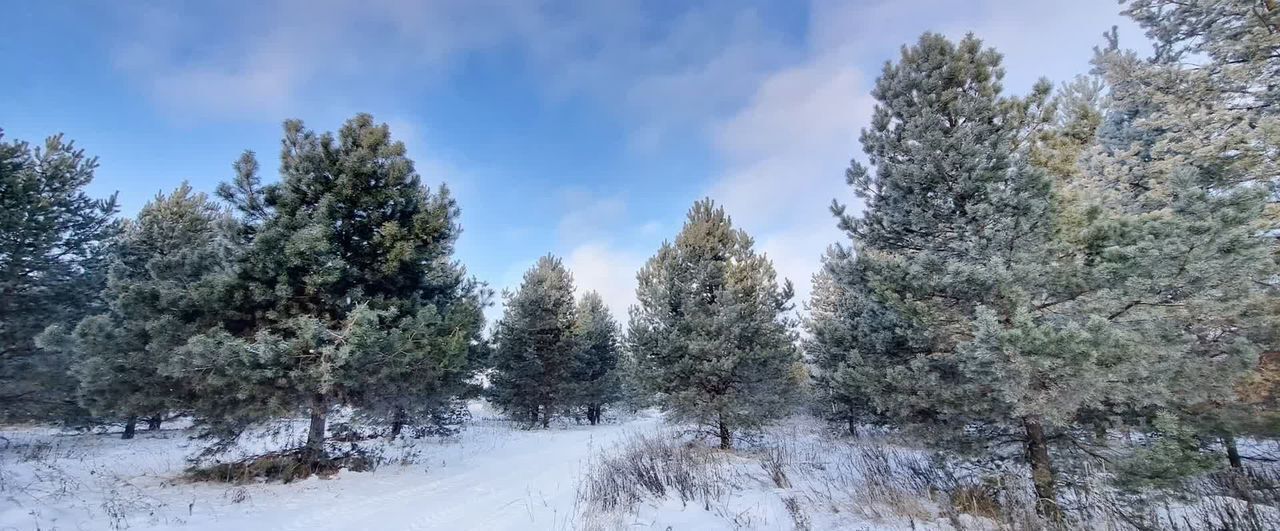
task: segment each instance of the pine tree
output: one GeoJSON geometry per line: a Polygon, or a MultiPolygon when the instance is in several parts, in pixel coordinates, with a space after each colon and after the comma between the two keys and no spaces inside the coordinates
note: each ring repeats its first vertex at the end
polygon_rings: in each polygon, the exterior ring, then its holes
{"type": "Polygon", "coordinates": [[[1141,128],[1162,133],[1159,143],[1152,146],[1155,164],[1168,172],[1178,165],[1195,165],[1205,179],[1212,179],[1218,185],[1255,182],[1259,178],[1273,179],[1280,171],[1280,158],[1275,155],[1275,147],[1280,141],[1280,97],[1273,81],[1280,75],[1280,4],[1272,0],[1224,0],[1185,2],[1168,0],[1125,0],[1125,13],[1141,26],[1156,46],[1153,57],[1136,63],[1127,54],[1111,53],[1102,56],[1102,67],[1113,89],[1150,102],[1151,115],[1141,128]]]}
{"type": "Polygon", "coordinates": [[[659,402],[668,413],[669,420],[694,424],[719,440],[721,448],[730,449],[735,433],[756,428],[789,413],[802,379],[789,302],[793,294],[789,281],[780,286],[770,261],[753,250],[753,241],[743,230],[735,229],[724,211],[707,198],[694,204],[675,243],[666,242],[638,273],[637,304],[632,309],[627,342],[659,397],[659,402]]]}
{"type": "Polygon", "coordinates": [[[503,317],[498,323],[494,334],[493,373],[489,395],[489,400],[515,418],[522,418],[532,425],[548,426],[552,416],[567,407],[573,398],[570,379],[579,351],[577,310],[575,306],[573,278],[559,258],[548,255],[543,257],[526,273],[518,290],[508,295],[503,317]]]}
{"type": "MultiPolygon", "coordinates": [[[[1249,358],[1250,347],[1239,344],[1217,360],[1201,357],[1185,332],[1198,315],[1213,314],[1236,299],[1266,253],[1251,220],[1261,213],[1256,194],[1216,194],[1181,175],[1161,175],[1162,193],[1142,193],[1141,181],[1112,163],[1057,176],[1036,165],[1044,131],[1054,108],[1044,104],[1049,88],[1041,83],[1028,100],[1000,97],[1000,57],[971,36],[956,44],[928,33],[885,69],[873,93],[880,102],[862,141],[875,173],[855,162],[847,178],[868,207],[860,218],[835,208],[855,250],[827,258],[842,310],[812,326],[815,341],[831,356],[831,389],[860,419],[927,429],[932,443],[953,450],[995,455],[1004,441],[1022,441],[1042,514],[1056,521],[1063,517],[1057,503],[1058,467],[1050,445],[1057,440],[1081,445],[1077,430],[1089,419],[1130,420],[1139,412],[1168,407],[1175,397],[1216,395],[1229,384],[1249,358]]],[[[1114,106],[1103,123],[1126,111],[1114,106]]]]}
{"type": "Polygon", "coordinates": [[[109,311],[86,318],[69,331],[55,325],[39,338],[43,347],[70,353],[75,361],[72,369],[79,382],[78,396],[82,406],[95,416],[125,421],[124,438],[131,438],[138,418],[148,418],[153,429],[168,412],[183,408],[183,382],[159,369],[191,337],[218,324],[219,297],[233,258],[232,221],[223,208],[184,184],[169,195],[159,195],[141,209],[136,220],[125,224],[110,262],[107,287],[103,295],[109,311]]]}
{"type": "Polygon", "coordinates": [[[113,218],[117,208],[114,195],[104,200],[90,198],[83,190],[93,178],[98,162],[59,135],[48,138],[41,149],[20,141],[8,142],[0,135],[0,419],[58,419],[77,414],[74,400],[75,380],[67,373],[71,361],[59,352],[39,350],[34,338],[51,324],[72,323],[100,308],[98,295],[104,285],[106,256],[119,224],[113,218]]]}
{"type": "Polygon", "coordinates": [[[584,411],[588,421],[593,425],[599,422],[605,407],[621,399],[621,382],[619,372],[620,348],[618,326],[598,293],[592,291],[585,294],[579,302],[576,310],[577,320],[575,331],[577,350],[568,378],[573,405],[584,411]]]}
{"type": "Polygon", "coordinates": [[[649,383],[643,373],[640,362],[627,346],[626,339],[622,338],[620,348],[617,373],[619,384],[619,395],[618,404],[630,413],[636,413],[654,405],[654,394],[650,389],[649,383]]]}
{"type": "Polygon", "coordinates": [[[195,336],[168,369],[192,383],[193,409],[218,432],[231,435],[250,423],[305,412],[310,418],[308,437],[299,457],[310,462],[323,459],[327,414],[337,405],[393,413],[408,399],[418,403],[438,402],[462,389],[474,365],[474,348],[481,340],[483,298],[479,287],[451,257],[459,231],[457,205],[444,186],[434,193],[424,186],[401,142],[393,141],[388,127],[363,113],[346,122],[336,136],[309,131],[298,121],[285,122],[279,183],[260,186],[251,153],[236,163],[237,180],[219,190],[241,214],[246,249],[236,264],[237,276],[227,295],[231,313],[220,330],[195,336]]]}
{"type": "Polygon", "coordinates": [[[1052,209],[1048,176],[1029,164],[1027,150],[1049,89],[1042,82],[1027,101],[1002,97],[1000,56],[969,35],[957,45],[938,35],[926,33],[915,46],[904,48],[898,64],[887,64],[872,93],[878,101],[871,128],[863,131],[861,141],[875,172],[854,161],[846,179],[868,206],[860,218],[846,214],[842,205],[832,207],[855,244],[851,252],[838,248],[827,256],[826,267],[833,286],[822,288],[820,301],[843,310],[814,315],[810,348],[823,355],[824,380],[837,408],[848,409],[847,418],[953,430],[932,442],[964,449],[966,437],[1024,441],[1042,512],[1057,517],[1057,505],[1045,423],[1057,421],[1063,409],[1076,408],[1066,390],[1040,383],[1070,376],[1085,365],[1089,345],[1071,343],[1073,331],[1035,320],[1034,309],[1045,302],[1043,289],[1066,281],[1043,269],[1051,262],[1052,209]]]}
{"type": "MultiPolygon", "coordinates": [[[[1280,106],[1271,79],[1280,72],[1280,34],[1280,9],[1272,2],[1233,1],[1189,3],[1145,0],[1128,2],[1126,13],[1141,25],[1155,44],[1155,54],[1147,59],[1119,51],[1114,30],[1095,60],[1097,72],[1106,80],[1117,106],[1129,112],[1113,115],[1101,134],[1111,140],[1092,160],[1093,165],[1130,176],[1129,209],[1152,210],[1161,206],[1159,200],[1190,188],[1235,201],[1236,208],[1256,206],[1258,193],[1271,196],[1265,216],[1253,223],[1256,233],[1269,235],[1273,260],[1279,257],[1275,240],[1280,217],[1274,198],[1280,164],[1274,149],[1280,139],[1280,106]]],[[[1196,354],[1206,359],[1238,358],[1240,353],[1276,349],[1280,301],[1274,267],[1255,268],[1248,262],[1223,264],[1249,274],[1232,294],[1215,305],[1206,302],[1194,307],[1200,318],[1186,321],[1185,333],[1196,338],[1196,354]]],[[[1202,436],[1221,441],[1231,467],[1243,467],[1234,441],[1236,434],[1274,434],[1279,411],[1249,397],[1258,391],[1256,383],[1266,380],[1267,365],[1257,364],[1243,387],[1232,388],[1233,378],[1217,377],[1215,393],[1187,392],[1176,405],[1182,421],[1192,425],[1202,436]]]]}

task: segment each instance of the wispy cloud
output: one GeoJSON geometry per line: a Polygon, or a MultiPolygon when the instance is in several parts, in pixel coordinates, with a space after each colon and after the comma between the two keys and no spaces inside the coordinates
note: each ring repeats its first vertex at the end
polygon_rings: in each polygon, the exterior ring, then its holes
{"type": "Polygon", "coordinates": [[[564,210],[557,227],[558,236],[561,242],[569,244],[595,240],[608,239],[614,235],[628,219],[627,204],[620,194],[601,197],[594,196],[585,190],[574,188],[562,191],[564,210]]]}
{"type": "Polygon", "coordinates": [[[731,111],[752,88],[756,79],[789,57],[781,34],[751,6],[727,5],[688,6],[667,13],[641,0],[594,2],[470,0],[272,0],[247,4],[232,2],[207,4],[194,11],[189,4],[155,4],[129,10],[119,18],[128,21],[115,46],[116,63],[162,108],[180,119],[237,120],[268,117],[273,121],[314,107],[343,107],[355,102],[401,97],[446,79],[452,66],[475,54],[511,53],[538,77],[543,95],[551,99],[579,98],[604,106],[632,124],[632,143],[655,146],[671,128],[703,127],[709,118],[731,111]]]}

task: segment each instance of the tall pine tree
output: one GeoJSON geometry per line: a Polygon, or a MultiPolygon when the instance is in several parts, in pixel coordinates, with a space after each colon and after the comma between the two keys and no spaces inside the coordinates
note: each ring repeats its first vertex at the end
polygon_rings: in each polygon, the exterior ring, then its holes
{"type": "Polygon", "coordinates": [[[854,161],[846,178],[867,207],[860,217],[849,216],[839,204],[833,208],[854,243],[851,250],[838,248],[826,258],[828,286],[820,286],[818,301],[837,310],[813,315],[811,350],[819,352],[826,390],[850,422],[856,419],[928,427],[936,444],[961,449],[990,440],[1018,440],[1024,443],[1043,513],[1058,516],[1045,424],[1059,420],[1065,410],[1078,407],[1067,387],[1050,384],[1085,375],[1091,344],[1077,344],[1073,331],[1036,320],[1035,308],[1047,302],[1042,288],[1062,282],[1041,268],[1051,262],[1052,211],[1049,176],[1028,164],[1028,139],[1049,89],[1042,83],[1028,101],[1002,97],[1000,56],[971,36],[956,44],[937,34],[924,34],[916,45],[904,48],[898,63],[887,64],[872,93],[879,103],[861,141],[875,172],[854,161]]]}
{"type": "Polygon", "coordinates": [[[572,277],[559,258],[549,255],[541,258],[524,276],[522,283],[516,292],[508,295],[503,317],[498,323],[494,335],[493,364],[494,368],[489,395],[491,401],[512,416],[526,420],[529,424],[547,426],[552,416],[561,412],[571,403],[573,389],[569,381],[579,353],[577,328],[578,320],[572,277]]]}
{"type": "Polygon", "coordinates": [[[401,142],[392,140],[389,128],[363,113],[347,121],[336,136],[309,131],[298,121],[286,121],[279,182],[261,186],[251,154],[236,163],[237,179],[219,190],[241,212],[247,248],[237,263],[237,278],[227,294],[233,314],[224,321],[224,329],[194,337],[168,369],[192,382],[193,408],[214,426],[233,433],[251,422],[300,413],[310,416],[310,429],[300,457],[309,462],[325,458],[326,417],[335,406],[392,410],[405,406],[400,397],[423,401],[460,392],[470,375],[483,323],[481,293],[452,255],[459,232],[457,205],[444,187],[434,192],[424,186],[401,142]]]}
{"type": "Polygon", "coordinates": [[[637,304],[632,310],[627,341],[672,421],[692,423],[719,440],[721,448],[731,448],[734,435],[763,425],[789,413],[803,379],[790,316],[792,291],[789,281],[779,285],[770,260],[754,251],[752,239],[742,230],[734,228],[728,215],[708,198],[694,204],[675,242],[666,242],[638,273],[637,304]]]}
{"type": "Polygon", "coordinates": [[[1060,520],[1053,442],[1081,443],[1078,429],[1087,421],[1124,421],[1190,394],[1213,395],[1247,363],[1250,349],[1240,344],[1218,359],[1201,356],[1186,330],[1199,312],[1215,312],[1237,297],[1266,254],[1252,222],[1261,211],[1255,194],[1214,194],[1184,178],[1166,175],[1162,194],[1135,192],[1135,175],[1110,164],[1101,170],[1054,176],[1032,163],[1050,112],[1044,83],[1025,101],[1000,96],[1000,56],[971,36],[956,44],[928,33],[885,69],[873,93],[880,103],[862,141],[875,173],[855,162],[847,177],[868,208],[859,218],[835,209],[853,242],[853,249],[828,256],[828,274],[836,286],[826,290],[842,310],[817,316],[813,337],[828,361],[829,390],[860,419],[926,429],[930,441],[949,449],[995,455],[1006,441],[1022,442],[1042,514],[1060,520]]]}
{"type": "Polygon", "coordinates": [[[6,140],[0,133],[0,419],[56,419],[79,413],[74,401],[75,379],[67,373],[71,361],[64,353],[38,349],[34,340],[49,324],[72,323],[101,308],[98,296],[105,282],[105,265],[111,241],[119,229],[114,217],[117,208],[114,195],[104,200],[90,198],[83,190],[92,180],[98,162],[59,135],[48,138],[42,147],[6,140]]]}
{"type": "MultiPolygon", "coordinates": [[[[1280,9],[1272,2],[1229,1],[1184,3],[1159,0],[1130,1],[1125,12],[1139,23],[1156,46],[1154,55],[1144,59],[1118,49],[1115,32],[1095,59],[1096,71],[1111,89],[1112,107],[1123,112],[1112,112],[1100,132],[1104,144],[1089,160],[1090,165],[1127,178],[1125,192],[1115,199],[1133,213],[1158,211],[1169,203],[1166,198],[1200,193],[1231,201],[1230,207],[1210,206],[1251,219],[1254,233],[1265,235],[1274,261],[1277,257],[1276,235],[1280,229],[1280,212],[1274,200],[1280,163],[1275,147],[1280,140],[1280,105],[1271,80],[1280,70],[1280,9]],[[1258,208],[1259,195],[1271,196],[1264,217],[1253,216],[1249,208],[1258,208]]],[[[1260,267],[1251,261],[1220,262],[1218,267],[1231,267],[1248,276],[1226,296],[1183,305],[1195,314],[1184,317],[1186,335],[1195,338],[1195,353],[1205,359],[1239,359],[1261,350],[1276,350],[1280,302],[1275,267],[1260,267]]],[[[1207,375],[1216,392],[1206,394],[1202,381],[1177,397],[1176,409],[1182,422],[1191,424],[1201,437],[1220,442],[1232,467],[1243,467],[1234,439],[1239,433],[1276,434],[1277,409],[1255,399],[1270,367],[1258,363],[1242,388],[1233,388],[1233,377],[1207,375]]],[[[1249,255],[1236,252],[1210,258],[1219,260],[1249,255]]]]}

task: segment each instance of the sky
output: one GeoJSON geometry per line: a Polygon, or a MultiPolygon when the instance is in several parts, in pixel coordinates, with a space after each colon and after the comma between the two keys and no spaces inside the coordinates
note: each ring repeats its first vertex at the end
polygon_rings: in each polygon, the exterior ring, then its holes
{"type": "Polygon", "coordinates": [[[72,1],[10,3],[0,44],[0,125],[6,137],[36,142],[59,131],[100,161],[90,193],[99,197],[118,192],[122,215],[134,215],[149,199],[186,181],[206,192],[233,176],[231,164],[245,149],[257,152],[267,180],[275,179],[283,119],[298,118],[315,130],[331,131],[357,112],[370,112],[405,143],[425,184],[448,184],[462,208],[458,257],[471,273],[498,290],[516,288],[524,271],[547,252],[563,258],[580,288],[600,291],[620,322],[634,299],[635,272],[663,241],[675,237],[692,202],[705,196],[717,200],[795,286],[802,303],[826,246],[844,240],[827,208],[833,199],[858,206],[843,177],[850,159],[862,158],[858,137],[875,104],[869,92],[883,64],[927,30],[958,39],[970,31],[1005,55],[1006,93],[1025,93],[1040,76],[1059,83],[1085,71],[1104,30],[1119,26],[1122,46],[1143,50],[1145,39],[1114,0],[811,0],[694,2],[670,0],[309,0],[104,2],[72,1]]]}

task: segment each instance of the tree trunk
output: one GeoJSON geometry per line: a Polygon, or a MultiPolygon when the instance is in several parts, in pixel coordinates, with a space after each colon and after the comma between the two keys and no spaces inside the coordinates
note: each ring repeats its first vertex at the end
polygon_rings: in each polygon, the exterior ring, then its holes
{"type": "Polygon", "coordinates": [[[1227,434],[1222,437],[1224,445],[1226,448],[1227,458],[1232,469],[1237,470],[1242,470],[1243,468],[1242,459],[1239,453],[1234,435],[1230,434],[1227,434]]]}
{"type": "Polygon", "coordinates": [[[541,424],[544,429],[549,428],[550,414],[550,410],[549,406],[543,405],[542,407],[541,424]]]}
{"type": "Polygon", "coordinates": [[[406,420],[406,413],[404,409],[399,407],[394,411],[391,428],[390,438],[394,439],[400,435],[406,420]]]}
{"type": "Polygon", "coordinates": [[[310,425],[303,456],[309,461],[318,461],[326,455],[324,447],[327,409],[327,404],[324,397],[317,395],[312,401],[310,416],[310,425]]]}
{"type": "Polygon", "coordinates": [[[1035,493],[1037,498],[1036,506],[1038,514],[1055,523],[1062,523],[1063,515],[1057,502],[1055,478],[1047,441],[1041,419],[1037,416],[1028,416],[1023,419],[1027,438],[1026,445],[1027,457],[1031,470],[1035,493]]]}
{"type": "Polygon", "coordinates": [[[162,425],[163,419],[162,415],[156,415],[148,418],[148,431],[156,431],[160,430],[162,425]]]}
{"type": "Polygon", "coordinates": [[[723,450],[728,450],[732,448],[732,441],[730,429],[726,423],[722,420],[718,421],[719,441],[719,448],[723,450]]]}
{"type": "Polygon", "coordinates": [[[126,440],[134,438],[135,435],[138,416],[130,416],[127,420],[121,438],[126,440]]]}

